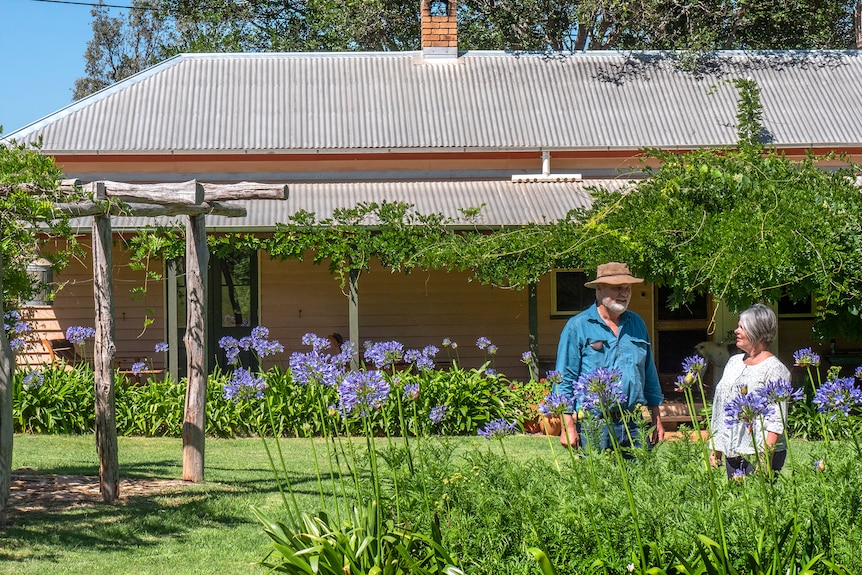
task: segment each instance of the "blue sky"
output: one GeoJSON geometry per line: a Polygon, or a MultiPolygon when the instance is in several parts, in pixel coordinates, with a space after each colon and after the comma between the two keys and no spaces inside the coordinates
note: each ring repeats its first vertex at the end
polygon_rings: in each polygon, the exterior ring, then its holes
{"type": "MultiPolygon", "coordinates": [[[[0,122],[4,134],[8,134],[62,108],[71,103],[74,80],[84,74],[84,53],[87,41],[92,37],[90,6],[85,4],[91,0],[74,0],[51,2],[28,0],[0,0],[0,122]]],[[[112,1],[107,4],[127,5],[126,1],[112,1]]],[[[120,14],[120,10],[112,9],[113,16],[120,14]]]]}

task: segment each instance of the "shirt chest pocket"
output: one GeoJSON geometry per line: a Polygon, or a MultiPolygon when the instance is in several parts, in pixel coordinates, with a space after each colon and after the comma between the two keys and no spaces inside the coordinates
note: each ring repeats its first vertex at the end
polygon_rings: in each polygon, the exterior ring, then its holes
{"type": "Polygon", "coordinates": [[[650,346],[648,340],[632,337],[625,337],[620,343],[620,352],[626,362],[633,366],[643,365],[649,352],[650,346]]]}

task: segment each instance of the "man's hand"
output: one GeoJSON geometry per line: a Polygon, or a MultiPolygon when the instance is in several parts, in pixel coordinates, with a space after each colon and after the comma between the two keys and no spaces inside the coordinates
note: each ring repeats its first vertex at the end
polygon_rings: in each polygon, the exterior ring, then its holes
{"type": "Polygon", "coordinates": [[[563,447],[571,447],[575,449],[579,447],[579,435],[577,431],[575,419],[571,414],[563,414],[562,419],[562,428],[560,438],[560,442],[563,447]]]}
{"type": "Polygon", "coordinates": [[[654,429],[650,438],[653,445],[657,444],[664,439],[665,432],[659,411],[660,407],[656,406],[650,409],[651,413],[652,423],[654,429]]]}
{"type": "Polygon", "coordinates": [[[709,461],[711,467],[715,468],[721,465],[722,460],[722,456],[721,452],[713,451],[710,452],[709,461]]]}

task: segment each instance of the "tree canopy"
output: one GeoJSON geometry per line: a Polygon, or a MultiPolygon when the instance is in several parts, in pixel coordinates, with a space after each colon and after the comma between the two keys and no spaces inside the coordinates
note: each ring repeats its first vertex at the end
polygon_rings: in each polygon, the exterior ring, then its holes
{"type": "MultiPolygon", "coordinates": [[[[458,2],[459,48],[469,50],[562,50],[575,51],[605,49],[640,50],[681,50],[696,56],[698,52],[723,49],[847,49],[857,44],[860,0],[718,0],[710,3],[699,0],[462,0],[458,2]]],[[[87,45],[85,76],[76,80],[74,100],[90,94],[179,52],[365,51],[414,50],[420,48],[420,0],[259,0],[195,2],[188,0],[133,0],[131,9],[123,16],[112,17],[108,7],[100,6],[93,10],[93,37],[87,45]]]]}

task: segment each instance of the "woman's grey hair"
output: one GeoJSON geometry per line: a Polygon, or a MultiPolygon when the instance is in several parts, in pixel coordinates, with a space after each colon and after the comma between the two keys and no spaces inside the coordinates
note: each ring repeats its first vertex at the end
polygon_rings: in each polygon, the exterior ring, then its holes
{"type": "Polygon", "coordinates": [[[765,305],[757,303],[740,313],[739,320],[742,327],[748,336],[752,343],[762,343],[768,348],[772,343],[777,331],[777,321],[776,316],[772,309],[765,305]]]}

